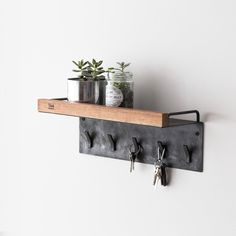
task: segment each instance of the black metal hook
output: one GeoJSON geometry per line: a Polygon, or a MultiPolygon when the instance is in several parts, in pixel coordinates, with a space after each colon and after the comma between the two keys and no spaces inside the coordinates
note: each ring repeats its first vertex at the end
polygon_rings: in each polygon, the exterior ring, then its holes
{"type": "Polygon", "coordinates": [[[92,148],[93,146],[93,140],[91,136],[88,131],[84,131],[83,133],[88,146],[88,148],[92,148]]]}
{"type": "Polygon", "coordinates": [[[187,163],[191,163],[191,153],[192,155],[191,151],[187,145],[183,145],[185,155],[186,159],[186,160],[187,163]]]}
{"type": "Polygon", "coordinates": [[[138,152],[140,149],[140,145],[137,140],[136,137],[132,137],[132,141],[134,148],[134,152],[138,152]]]}
{"type": "Polygon", "coordinates": [[[107,137],[108,141],[110,144],[111,151],[116,151],[116,142],[113,138],[111,134],[107,134],[107,137]]]}
{"type": "Polygon", "coordinates": [[[179,112],[168,113],[168,118],[170,118],[172,116],[181,115],[195,113],[196,115],[196,122],[200,122],[200,114],[198,110],[191,110],[187,111],[183,111],[179,112]]]}
{"type": "Polygon", "coordinates": [[[165,148],[165,144],[164,146],[163,143],[160,141],[157,142],[157,143],[160,153],[162,153],[165,148]]]}

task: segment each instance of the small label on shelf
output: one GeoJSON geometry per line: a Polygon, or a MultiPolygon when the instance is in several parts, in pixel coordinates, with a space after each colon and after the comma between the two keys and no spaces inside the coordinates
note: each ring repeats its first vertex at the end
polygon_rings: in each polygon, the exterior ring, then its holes
{"type": "Polygon", "coordinates": [[[54,104],[50,103],[48,103],[48,109],[54,109],[54,104]]]}

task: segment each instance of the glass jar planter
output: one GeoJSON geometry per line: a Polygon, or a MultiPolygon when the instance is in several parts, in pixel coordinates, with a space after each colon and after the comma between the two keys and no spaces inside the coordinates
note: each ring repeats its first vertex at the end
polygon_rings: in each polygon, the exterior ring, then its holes
{"type": "Polygon", "coordinates": [[[118,71],[120,72],[115,72],[112,76],[112,78],[107,80],[106,93],[106,106],[123,107],[129,108],[133,108],[134,86],[133,78],[133,74],[129,72],[122,72],[118,71]]]}

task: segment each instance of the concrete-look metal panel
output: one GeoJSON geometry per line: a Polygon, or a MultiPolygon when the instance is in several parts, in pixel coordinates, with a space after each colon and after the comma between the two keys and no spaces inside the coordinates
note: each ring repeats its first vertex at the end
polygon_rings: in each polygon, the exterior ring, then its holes
{"type": "Polygon", "coordinates": [[[142,147],[142,151],[135,161],[143,163],[153,164],[157,155],[157,142],[161,141],[166,148],[164,163],[169,167],[197,171],[203,171],[203,144],[204,128],[202,122],[193,122],[170,119],[169,127],[162,128],[140,125],[108,121],[86,118],[80,118],[80,152],[93,155],[125,160],[129,160],[129,149],[132,144],[132,137],[136,137],[139,143],[142,147]],[[110,134],[115,142],[116,150],[114,151],[107,135],[110,134]],[[184,145],[187,145],[191,155],[190,162],[186,156],[186,153],[184,149],[184,145]],[[88,140],[88,133],[92,142],[92,146],[90,149],[90,144],[88,140]]]}

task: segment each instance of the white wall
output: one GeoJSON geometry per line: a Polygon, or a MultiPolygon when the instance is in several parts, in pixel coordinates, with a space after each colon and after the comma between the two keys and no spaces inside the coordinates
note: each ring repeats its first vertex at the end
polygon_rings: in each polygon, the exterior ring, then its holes
{"type": "Polygon", "coordinates": [[[232,0],[155,0],[116,0],[63,0],[59,1],[1,0],[0,7],[0,27],[1,31],[0,44],[0,111],[0,236],[18,235],[31,236],[73,235],[90,236],[121,236],[161,235],[165,236],[236,235],[236,170],[235,146],[236,114],[235,104],[236,96],[236,72],[235,68],[236,54],[236,2],[232,0]],[[196,108],[200,110],[205,127],[204,173],[199,173],[172,169],[172,182],[169,187],[154,190],[152,186],[153,166],[136,164],[135,174],[130,175],[128,162],[78,154],[78,119],[74,118],[37,113],[37,98],[46,98],[66,96],[66,78],[72,76],[71,70],[73,66],[71,60],[80,58],[91,59],[92,57],[103,59],[107,66],[121,60],[132,62],[132,70],[135,74],[135,99],[136,107],[166,111],[177,111],[196,108]]]}

